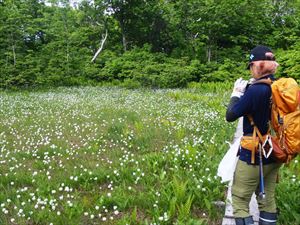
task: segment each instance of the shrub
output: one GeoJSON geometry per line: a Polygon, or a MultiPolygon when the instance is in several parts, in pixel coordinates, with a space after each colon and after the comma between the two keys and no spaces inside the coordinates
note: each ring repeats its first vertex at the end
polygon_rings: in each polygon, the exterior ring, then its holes
{"type": "Polygon", "coordinates": [[[169,88],[186,86],[188,82],[192,81],[194,77],[188,59],[184,58],[179,59],[169,58],[165,55],[161,53],[150,53],[146,48],[139,49],[137,48],[129,51],[118,57],[113,56],[110,60],[106,60],[104,66],[100,70],[96,76],[89,76],[93,79],[100,81],[111,81],[115,79],[122,81],[128,80],[125,83],[131,82],[140,83],[136,86],[156,87],[169,88]]]}
{"type": "MultiPolygon", "coordinates": [[[[297,80],[300,80],[300,58],[299,51],[295,49],[291,49],[293,50],[282,51],[284,50],[279,50],[277,54],[277,60],[280,66],[278,68],[278,76],[289,77],[291,77],[297,80]]],[[[299,50],[300,44],[299,42],[298,46],[299,44],[298,48],[299,50]]]]}
{"type": "Polygon", "coordinates": [[[141,85],[137,80],[129,79],[125,79],[121,85],[120,86],[130,89],[134,89],[142,87],[141,86],[141,85]]]}

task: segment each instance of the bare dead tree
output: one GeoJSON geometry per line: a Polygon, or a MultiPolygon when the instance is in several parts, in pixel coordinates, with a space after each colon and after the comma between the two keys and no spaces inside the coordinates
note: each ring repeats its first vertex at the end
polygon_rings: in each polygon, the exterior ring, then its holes
{"type": "Polygon", "coordinates": [[[107,38],[108,34],[107,28],[104,37],[102,34],[102,38],[101,42],[100,47],[95,54],[91,61],[91,63],[93,63],[102,50],[105,42],[107,38]]]}

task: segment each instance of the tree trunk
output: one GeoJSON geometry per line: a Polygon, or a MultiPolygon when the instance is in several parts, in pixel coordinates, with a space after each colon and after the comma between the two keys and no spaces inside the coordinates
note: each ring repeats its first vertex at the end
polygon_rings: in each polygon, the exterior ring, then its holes
{"type": "Polygon", "coordinates": [[[14,64],[12,65],[16,66],[16,48],[13,34],[11,32],[10,36],[11,34],[12,46],[13,60],[14,64]]]}
{"type": "Polygon", "coordinates": [[[122,41],[124,52],[127,51],[127,41],[125,33],[124,24],[123,19],[121,19],[120,22],[120,26],[122,34],[122,41]]]}
{"type": "Polygon", "coordinates": [[[126,37],[123,31],[122,34],[122,39],[123,47],[124,51],[127,51],[127,42],[126,37]]]}
{"type": "Polygon", "coordinates": [[[66,42],[65,48],[66,46],[66,53],[65,51],[66,57],[65,66],[68,77],[70,75],[69,72],[70,65],[69,64],[69,56],[70,58],[69,51],[69,38],[70,34],[68,30],[69,30],[68,27],[68,17],[66,12],[64,10],[63,13],[63,19],[64,33],[63,35],[66,42]]]}
{"type": "Polygon", "coordinates": [[[15,46],[13,43],[12,47],[13,57],[14,64],[12,65],[16,66],[16,57],[15,46]]]}
{"type": "Polygon", "coordinates": [[[105,36],[102,38],[101,42],[100,47],[95,54],[91,61],[92,62],[96,61],[95,60],[102,50],[105,42],[107,38],[108,34],[107,29],[106,30],[105,36]]]}
{"type": "Polygon", "coordinates": [[[208,35],[207,50],[207,62],[210,63],[211,61],[211,49],[212,47],[211,42],[212,44],[211,37],[212,37],[211,34],[211,29],[208,30],[208,35]]]}
{"type": "Polygon", "coordinates": [[[211,47],[212,46],[208,45],[207,50],[207,62],[210,63],[211,61],[211,47]]]}
{"type": "Polygon", "coordinates": [[[66,57],[67,55],[66,59],[67,67],[67,75],[70,75],[69,71],[70,71],[69,56],[69,42],[67,38],[67,45],[66,49],[67,47],[67,52],[66,57]]]}

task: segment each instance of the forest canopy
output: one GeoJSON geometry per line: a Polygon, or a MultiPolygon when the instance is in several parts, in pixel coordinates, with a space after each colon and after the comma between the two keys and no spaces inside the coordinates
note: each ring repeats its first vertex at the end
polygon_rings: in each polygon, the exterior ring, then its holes
{"type": "Polygon", "coordinates": [[[231,80],[241,76],[248,77],[246,67],[249,50],[259,44],[266,45],[272,48],[280,65],[277,76],[289,76],[300,80],[300,0],[285,1],[277,0],[147,0],[84,0],[76,2],[67,0],[0,0],[0,88],[23,87],[87,85],[96,85],[106,82],[117,83],[126,83],[132,86],[163,87],[184,87],[190,82],[222,81],[231,80]]]}

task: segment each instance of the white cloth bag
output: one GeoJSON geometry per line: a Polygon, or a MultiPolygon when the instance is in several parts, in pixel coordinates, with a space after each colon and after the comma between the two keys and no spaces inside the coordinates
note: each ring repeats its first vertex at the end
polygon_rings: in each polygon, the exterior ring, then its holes
{"type": "Polygon", "coordinates": [[[225,154],[218,167],[218,170],[217,175],[222,178],[222,182],[232,181],[234,173],[238,159],[238,157],[237,155],[240,144],[241,137],[237,138],[233,144],[231,144],[229,149],[226,154],[225,154]]]}

